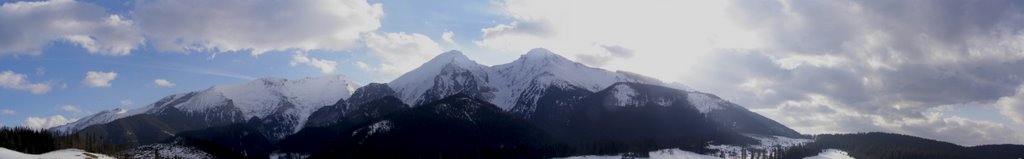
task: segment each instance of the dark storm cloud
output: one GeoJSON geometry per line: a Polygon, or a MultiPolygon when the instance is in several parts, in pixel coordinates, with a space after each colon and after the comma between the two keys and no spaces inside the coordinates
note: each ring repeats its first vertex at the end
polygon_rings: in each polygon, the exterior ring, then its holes
{"type": "MultiPolygon", "coordinates": [[[[709,90],[763,113],[799,130],[825,132],[889,131],[949,140],[960,144],[1005,143],[1023,143],[1024,138],[1005,125],[1014,123],[997,123],[968,119],[930,112],[940,107],[991,106],[998,101],[1001,109],[1024,107],[1013,98],[1024,81],[1024,12],[1024,1],[992,0],[957,0],[859,1],[735,0],[730,12],[745,28],[755,30],[767,44],[762,48],[746,50],[719,50],[694,68],[700,76],[682,77],[699,90],[709,90]]],[[[1024,119],[1019,113],[1002,113],[1012,119],[1024,119]]]]}
{"type": "Polygon", "coordinates": [[[968,53],[972,38],[1001,38],[1007,32],[1015,33],[1021,31],[1022,19],[1020,7],[1024,1],[976,0],[952,0],[936,1],[918,0],[896,1],[786,1],[736,0],[733,13],[742,19],[742,23],[751,28],[757,28],[766,33],[776,48],[797,53],[816,54],[831,54],[848,52],[852,48],[857,48],[859,42],[873,35],[885,35],[892,39],[884,41],[887,45],[900,52],[900,56],[911,57],[925,57],[931,54],[928,50],[936,45],[941,45],[960,53],[968,53]]]}
{"type": "MultiPolygon", "coordinates": [[[[1024,73],[1013,68],[1020,68],[1022,55],[1020,47],[1024,21],[1020,8],[1024,1],[953,1],[926,1],[922,0],[900,1],[784,1],[736,0],[733,12],[745,25],[767,35],[765,40],[773,43],[764,52],[777,60],[793,56],[805,56],[828,55],[843,58],[845,62],[836,66],[824,67],[805,65],[770,76],[776,83],[796,92],[779,92],[781,100],[808,92],[828,95],[846,103],[859,103],[875,105],[882,105],[904,102],[918,103],[922,106],[933,106],[992,100],[1012,94],[1024,73]],[[877,85],[865,85],[865,79],[875,80],[877,85]]],[[[760,70],[764,66],[750,66],[760,70]]]]}

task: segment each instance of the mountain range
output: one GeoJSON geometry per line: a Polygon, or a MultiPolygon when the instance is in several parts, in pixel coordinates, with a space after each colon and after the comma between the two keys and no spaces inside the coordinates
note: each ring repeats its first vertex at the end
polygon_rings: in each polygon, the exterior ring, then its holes
{"type": "MultiPolygon", "coordinates": [[[[638,74],[622,71],[615,72],[583,65],[544,49],[533,49],[513,62],[491,66],[482,65],[468,58],[458,51],[445,52],[388,83],[358,84],[338,75],[291,80],[278,78],[263,78],[245,83],[215,86],[199,91],[170,95],[144,107],[131,110],[117,109],[99,112],[63,126],[53,127],[53,131],[96,136],[104,143],[139,146],[143,145],[166,144],[196,148],[222,158],[242,157],[247,158],[537,158],[600,154],[616,154],[674,148],[701,153],[713,153],[715,145],[733,145],[741,147],[764,144],[766,139],[813,140],[813,136],[803,135],[779,123],[712,94],[696,91],[676,83],[671,84],[638,74]]],[[[774,150],[767,148],[759,148],[766,154],[774,150]]]]}

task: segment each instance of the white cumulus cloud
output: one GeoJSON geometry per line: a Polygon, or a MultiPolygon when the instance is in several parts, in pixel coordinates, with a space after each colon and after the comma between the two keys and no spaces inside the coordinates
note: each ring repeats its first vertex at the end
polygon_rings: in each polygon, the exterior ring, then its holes
{"type": "Polygon", "coordinates": [[[129,99],[122,99],[124,100],[120,100],[121,107],[122,106],[130,106],[134,105],[134,101],[129,99]]]}
{"type": "Polygon", "coordinates": [[[337,63],[336,61],[328,60],[321,59],[308,57],[306,53],[299,52],[294,54],[292,59],[290,62],[290,66],[295,66],[300,64],[310,66],[319,69],[323,73],[331,73],[335,71],[337,63]]]}
{"type": "Polygon", "coordinates": [[[156,86],[161,87],[173,87],[177,84],[175,84],[165,79],[156,79],[153,81],[156,86]]]}
{"type": "Polygon", "coordinates": [[[1024,124],[1024,85],[1022,85],[1017,88],[1017,92],[1011,96],[1002,97],[997,100],[996,104],[1001,111],[1000,112],[1005,116],[1018,123],[1024,124]]]}
{"type": "Polygon", "coordinates": [[[16,111],[9,109],[0,109],[0,115],[12,115],[16,114],[16,111]]]}
{"type": "Polygon", "coordinates": [[[910,117],[890,116],[873,113],[865,113],[852,109],[834,99],[820,95],[808,95],[808,100],[794,100],[782,102],[774,108],[760,109],[754,109],[753,111],[783,123],[787,123],[787,126],[800,132],[809,134],[863,132],[877,131],[901,133],[942,140],[970,146],[974,145],[998,143],[1017,143],[1024,142],[1024,135],[1017,132],[1023,131],[1000,123],[988,121],[974,120],[948,114],[938,111],[924,112],[922,117],[910,117]]]}
{"type": "Polygon", "coordinates": [[[86,73],[86,76],[82,83],[90,87],[110,87],[113,85],[109,82],[113,80],[117,77],[117,73],[112,71],[110,72],[104,72],[90,71],[86,73]]]}
{"type": "Polygon", "coordinates": [[[379,66],[370,66],[363,63],[356,63],[361,68],[369,68],[383,73],[387,76],[396,76],[411,70],[437,55],[443,52],[440,45],[428,37],[422,34],[398,32],[398,33],[368,34],[366,41],[366,46],[376,57],[380,58],[382,62],[379,66]]]}
{"type": "Polygon", "coordinates": [[[689,64],[716,47],[748,47],[756,45],[752,37],[733,25],[733,21],[725,17],[727,4],[723,1],[694,1],[648,0],[624,1],[610,0],[505,0],[500,2],[501,9],[512,21],[481,29],[481,39],[472,42],[478,46],[488,49],[516,54],[522,54],[533,48],[542,47],[585,64],[616,70],[624,70],[640,73],[664,80],[673,79],[686,70],[672,71],[662,71],[665,66],[672,66],[676,68],[688,68],[689,64]]]}
{"type": "Polygon", "coordinates": [[[48,0],[48,1],[4,3],[0,8],[0,29],[0,45],[0,55],[11,54],[25,54],[36,55],[40,54],[43,48],[54,41],[66,41],[81,46],[91,53],[107,55],[126,55],[144,41],[134,22],[117,15],[106,13],[106,9],[96,5],[72,0],[48,0]]]}
{"type": "Polygon", "coordinates": [[[251,51],[252,54],[257,55],[270,51],[282,51],[291,49],[306,50],[341,50],[357,47],[362,34],[374,31],[380,27],[380,19],[383,15],[382,4],[370,4],[364,0],[322,0],[276,1],[270,0],[246,1],[170,0],[140,1],[133,15],[140,28],[158,49],[183,52],[191,50],[230,51],[251,51]]]}
{"type": "Polygon", "coordinates": [[[63,125],[74,121],[74,119],[70,120],[61,115],[55,115],[48,117],[30,117],[26,118],[23,122],[23,126],[32,129],[38,129],[36,130],[51,128],[57,126],[63,125]]]}
{"type": "Polygon", "coordinates": [[[455,42],[453,38],[454,37],[454,33],[451,31],[446,31],[442,33],[442,40],[448,43],[454,44],[455,42]]]}
{"type": "Polygon", "coordinates": [[[22,74],[15,73],[9,70],[4,70],[6,71],[0,72],[0,88],[3,88],[17,90],[28,91],[34,94],[44,94],[48,92],[52,89],[50,84],[46,83],[31,83],[28,79],[26,75],[22,74]]]}
{"type": "Polygon", "coordinates": [[[61,109],[68,112],[75,113],[79,113],[84,112],[81,109],[74,105],[64,105],[60,107],[62,108],[61,109]]]}

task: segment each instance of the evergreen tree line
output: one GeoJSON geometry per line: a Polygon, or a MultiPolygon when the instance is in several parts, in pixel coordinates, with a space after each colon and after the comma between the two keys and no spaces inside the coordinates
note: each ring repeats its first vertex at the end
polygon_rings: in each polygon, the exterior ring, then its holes
{"type": "Polygon", "coordinates": [[[873,132],[869,133],[841,134],[831,134],[813,135],[814,142],[787,148],[779,152],[769,159],[777,159],[800,158],[816,155],[826,149],[837,149],[847,152],[849,156],[860,159],[968,159],[975,158],[998,159],[1018,159],[1024,157],[1024,145],[987,145],[967,147],[945,142],[899,134],[873,132]]]}
{"type": "Polygon", "coordinates": [[[93,135],[79,134],[63,134],[47,130],[38,130],[22,127],[0,127],[0,147],[28,154],[39,154],[57,150],[73,148],[80,149],[91,152],[106,154],[111,155],[130,147],[130,145],[120,145],[106,144],[102,143],[99,137],[93,135]]]}

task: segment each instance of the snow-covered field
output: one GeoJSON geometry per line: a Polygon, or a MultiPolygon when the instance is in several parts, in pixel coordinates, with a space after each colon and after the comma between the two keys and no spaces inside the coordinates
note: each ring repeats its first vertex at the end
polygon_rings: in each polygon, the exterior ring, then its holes
{"type": "Polygon", "coordinates": [[[59,150],[37,155],[31,154],[27,154],[11,150],[4,148],[0,148],[0,159],[115,159],[106,155],[94,153],[86,152],[82,150],[76,149],[67,149],[59,150]]]}
{"type": "Polygon", "coordinates": [[[824,150],[816,156],[814,156],[803,158],[806,159],[854,159],[854,158],[848,155],[847,152],[841,150],[835,149],[828,149],[824,150]]]}
{"type": "MultiPolygon", "coordinates": [[[[682,150],[676,149],[664,149],[662,150],[652,151],[647,154],[652,159],[722,159],[714,156],[709,156],[682,150]]],[[[591,155],[587,156],[576,156],[563,158],[566,159],[620,159],[625,157],[620,155],[608,156],[602,156],[591,155]]]]}
{"type": "MultiPolygon", "coordinates": [[[[692,152],[675,149],[662,149],[664,150],[653,151],[648,153],[649,158],[654,159],[722,159],[722,158],[714,156],[705,155],[692,152]]],[[[844,151],[836,149],[827,149],[824,150],[816,156],[805,157],[804,159],[855,159],[850,156],[844,151]]],[[[603,156],[592,155],[587,156],[577,156],[562,158],[563,159],[618,159],[625,158],[621,155],[603,156]]],[[[726,157],[729,158],[737,158],[735,157],[726,157]]]]}

